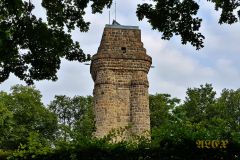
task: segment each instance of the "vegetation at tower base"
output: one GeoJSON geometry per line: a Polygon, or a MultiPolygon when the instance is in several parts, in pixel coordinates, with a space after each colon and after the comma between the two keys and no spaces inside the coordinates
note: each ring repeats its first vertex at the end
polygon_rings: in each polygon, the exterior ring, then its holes
{"type": "Polygon", "coordinates": [[[229,159],[238,160],[240,156],[240,117],[240,89],[234,90],[224,89],[219,97],[216,97],[216,93],[211,85],[207,84],[196,88],[188,88],[186,98],[181,104],[177,98],[173,98],[167,94],[162,94],[150,95],[151,127],[151,142],[143,137],[136,137],[137,141],[124,141],[117,143],[109,143],[114,135],[113,133],[101,139],[90,138],[89,134],[85,135],[85,131],[89,133],[93,131],[92,118],[92,97],[77,97],[70,98],[66,96],[57,96],[46,109],[40,101],[40,92],[33,88],[21,86],[14,86],[11,93],[1,92],[0,97],[0,159],[23,160],[21,159],[52,160],[64,160],[68,159],[72,160],[81,159],[104,159],[108,160],[117,159],[132,160],[139,159],[192,159],[196,160],[213,159],[229,159]],[[221,141],[228,140],[227,148],[212,147],[211,144],[207,147],[199,148],[196,143],[197,140],[221,141]],[[72,137],[64,138],[65,133],[62,126],[68,127],[71,122],[67,135],[72,137]],[[60,116],[69,111],[65,109],[68,105],[72,114],[65,114],[67,116],[60,116]],[[13,138],[20,140],[15,142],[13,146],[9,142],[13,138]],[[73,116],[80,117],[79,123],[73,116]],[[31,121],[26,122],[30,118],[35,118],[31,121]],[[41,122],[42,129],[38,130],[41,122]],[[58,107],[58,111],[52,110],[58,107]],[[50,124],[49,119],[52,119],[51,126],[50,124]],[[78,125],[82,126],[77,129],[78,125]],[[35,117],[31,117],[34,113],[35,117]],[[45,130],[44,134],[41,130],[45,130]],[[18,112],[21,110],[25,112],[18,112]],[[65,124],[63,123],[65,117],[65,124]]]}
{"type": "MultiPolygon", "coordinates": [[[[68,0],[42,0],[42,6],[46,11],[47,21],[45,22],[40,18],[36,17],[32,11],[35,7],[31,0],[27,1],[19,0],[0,0],[0,83],[9,78],[10,73],[27,82],[28,84],[32,84],[34,80],[57,80],[57,71],[60,67],[61,57],[71,61],[76,60],[82,62],[90,59],[90,56],[85,54],[80,47],[80,43],[72,41],[71,32],[76,28],[83,32],[89,31],[90,22],[85,22],[84,17],[87,6],[91,3],[92,13],[102,13],[104,7],[110,7],[113,0],[88,0],[84,1],[68,0]],[[63,29],[66,28],[67,32],[63,29]]],[[[138,5],[136,13],[139,20],[146,18],[153,28],[163,33],[161,38],[168,40],[175,35],[180,35],[182,40],[182,44],[190,43],[198,49],[202,48],[204,36],[199,31],[202,19],[196,16],[199,8],[198,3],[192,0],[154,0],[153,5],[150,0],[138,5]]],[[[215,10],[221,10],[219,22],[221,24],[226,23],[231,24],[238,21],[237,17],[235,14],[240,4],[238,0],[220,0],[216,1],[212,0],[206,0],[215,4],[215,10]]],[[[238,9],[238,18],[240,14],[238,9]]]]}

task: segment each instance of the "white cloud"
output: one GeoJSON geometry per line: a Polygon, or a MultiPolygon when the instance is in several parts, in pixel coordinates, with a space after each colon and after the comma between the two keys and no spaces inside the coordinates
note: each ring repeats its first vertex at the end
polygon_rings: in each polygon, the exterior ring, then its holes
{"type": "Polygon", "coordinates": [[[55,95],[66,95],[72,97],[76,95],[84,96],[88,95],[92,95],[93,85],[93,81],[92,81],[89,69],[89,65],[85,65],[78,62],[71,62],[64,60],[63,61],[61,65],[61,68],[58,73],[58,80],[55,82],[49,81],[45,81],[37,82],[36,84],[36,88],[40,89],[40,90],[43,94],[43,100],[45,104],[48,104],[53,99],[55,95]]]}

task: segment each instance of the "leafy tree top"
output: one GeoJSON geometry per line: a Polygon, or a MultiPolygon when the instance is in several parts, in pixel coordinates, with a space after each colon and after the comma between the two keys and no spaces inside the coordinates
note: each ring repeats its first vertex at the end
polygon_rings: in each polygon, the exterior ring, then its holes
{"type": "MultiPolygon", "coordinates": [[[[71,31],[77,28],[82,32],[88,32],[90,23],[84,20],[85,11],[88,5],[91,3],[92,13],[102,13],[103,9],[112,5],[112,0],[42,0],[42,7],[46,10],[47,22],[43,22],[41,18],[37,18],[32,12],[35,7],[31,0],[0,0],[0,82],[6,81],[11,73],[12,73],[29,84],[33,84],[34,80],[57,80],[56,72],[60,69],[61,57],[71,61],[75,60],[82,62],[90,60],[90,55],[86,55],[82,50],[79,43],[72,40],[71,31]],[[64,31],[66,27],[67,32],[64,31]]],[[[162,38],[168,40],[175,35],[180,35],[183,44],[189,43],[198,49],[202,48],[204,36],[199,31],[202,19],[196,16],[199,9],[199,4],[192,0],[153,0],[153,3],[149,0],[137,6],[136,14],[139,20],[146,18],[153,28],[163,33],[162,38]]],[[[234,14],[240,5],[239,0],[216,0],[208,0],[215,4],[215,10],[221,10],[221,15],[219,21],[220,24],[225,23],[231,24],[237,22],[237,15],[234,14]]],[[[240,18],[240,12],[238,9],[238,15],[240,18]]]]}

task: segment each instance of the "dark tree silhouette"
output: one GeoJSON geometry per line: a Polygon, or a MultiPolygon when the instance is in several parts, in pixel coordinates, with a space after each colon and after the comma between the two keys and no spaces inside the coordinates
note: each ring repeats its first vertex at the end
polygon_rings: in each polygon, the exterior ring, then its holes
{"type": "MultiPolygon", "coordinates": [[[[57,80],[57,71],[60,67],[61,57],[71,61],[75,60],[82,62],[90,60],[90,55],[86,55],[82,50],[79,43],[72,41],[71,32],[76,28],[83,32],[87,32],[89,29],[90,22],[86,22],[83,17],[86,9],[90,2],[93,14],[102,12],[104,7],[110,7],[112,4],[112,0],[42,0],[42,7],[46,9],[47,22],[43,22],[41,18],[37,18],[32,12],[35,7],[31,1],[15,0],[0,0],[0,83],[8,79],[10,73],[12,73],[29,84],[33,84],[34,80],[57,80]],[[67,27],[67,33],[63,30],[67,27]]],[[[136,13],[139,20],[146,18],[153,28],[163,33],[162,38],[168,40],[175,35],[180,35],[183,44],[190,43],[198,49],[202,48],[204,36],[199,31],[202,19],[196,17],[199,7],[198,3],[192,0],[154,0],[152,5],[149,0],[142,4],[138,4],[136,13]]],[[[231,24],[238,21],[237,16],[234,14],[240,5],[239,0],[211,0],[215,5],[215,10],[221,10],[221,15],[219,21],[220,24],[225,23],[231,24]]],[[[240,10],[237,15],[240,16],[240,10]]]]}

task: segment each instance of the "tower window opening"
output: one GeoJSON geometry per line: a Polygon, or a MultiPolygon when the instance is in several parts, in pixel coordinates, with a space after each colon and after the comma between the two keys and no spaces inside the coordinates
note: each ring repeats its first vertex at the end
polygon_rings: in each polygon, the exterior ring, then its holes
{"type": "Polygon", "coordinates": [[[125,53],[126,53],[126,47],[121,47],[122,52],[125,53]]]}

